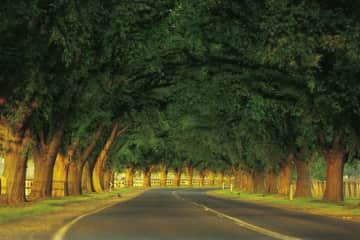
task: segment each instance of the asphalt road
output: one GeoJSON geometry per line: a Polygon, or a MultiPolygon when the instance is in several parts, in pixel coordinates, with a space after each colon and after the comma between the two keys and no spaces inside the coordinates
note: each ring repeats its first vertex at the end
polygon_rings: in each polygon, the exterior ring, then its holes
{"type": "Polygon", "coordinates": [[[212,197],[205,195],[203,190],[152,189],[129,201],[121,203],[92,215],[83,218],[72,226],[66,234],[65,239],[74,240],[89,239],[154,239],[158,240],[172,239],[199,240],[204,239],[208,240],[215,239],[275,239],[261,231],[262,229],[281,234],[280,237],[288,236],[303,239],[324,239],[328,240],[337,239],[360,239],[360,224],[324,217],[294,212],[242,202],[228,200],[212,197]],[[238,225],[232,220],[210,211],[200,206],[194,205],[194,202],[205,206],[261,229],[258,231],[249,230],[238,225]]]}

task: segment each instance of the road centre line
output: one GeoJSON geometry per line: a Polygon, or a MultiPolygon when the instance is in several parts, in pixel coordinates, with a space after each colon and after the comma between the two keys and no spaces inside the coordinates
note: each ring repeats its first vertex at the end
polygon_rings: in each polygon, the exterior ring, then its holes
{"type": "Polygon", "coordinates": [[[177,192],[178,191],[173,191],[172,194],[175,198],[188,202],[197,207],[203,208],[206,211],[211,212],[218,216],[219,217],[225,218],[246,229],[271,237],[275,239],[284,240],[302,240],[301,238],[297,238],[273,231],[254,225],[223,213],[204,205],[184,198],[180,196],[177,192]]]}

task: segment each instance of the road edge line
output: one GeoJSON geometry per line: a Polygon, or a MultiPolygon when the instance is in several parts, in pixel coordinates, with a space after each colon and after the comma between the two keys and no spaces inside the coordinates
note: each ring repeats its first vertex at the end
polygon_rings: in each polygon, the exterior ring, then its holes
{"type": "Polygon", "coordinates": [[[249,203],[265,207],[277,208],[278,209],[296,213],[313,215],[313,216],[330,218],[336,220],[341,220],[346,222],[355,223],[360,223],[360,215],[333,215],[325,213],[319,212],[312,212],[311,210],[317,208],[310,208],[307,210],[303,210],[305,209],[298,207],[300,208],[294,207],[296,208],[289,207],[287,207],[292,205],[281,205],[273,204],[269,202],[257,201],[256,202],[244,199],[232,198],[227,198],[219,195],[213,194],[211,189],[211,191],[206,191],[205,195],[218,199],[223,199],[238,202],[242,202],[249,203]],[[355,218],[359,216],[359,219],[355,218]]]}
{"type": "Polygon", "coordinates": [[[51,239],[54,240],[63,240],[65,235],[72,226],[83,218],[97,213],[113,206],[120,203],[125,202],[134,198],[145,192],[146,190],[142,191],[140,191],[140,192],[128,197],[126,200],[122,199],[111,204],[95,210],[84,214],[77,217],[71,221],[62,226],[60,229],[58,229],[52,237],[51,239]]]}
{"type": "Polygon", "coordinates": [[[175,198],[180,199],[184,201],[186,201],[198,207],[202,208],[206,211],[212,212],[218,216],[225,218],[244,228],[273,238],[281,240],[303,240],[300,238],[298,238],[290,236],[270,230],[249,223],[234,217],[228,215],[211,208],[207,207],[206,205],[200,204],[196,202],[191,201],[182,197],[175,191],[172,192],[175,198]]]}

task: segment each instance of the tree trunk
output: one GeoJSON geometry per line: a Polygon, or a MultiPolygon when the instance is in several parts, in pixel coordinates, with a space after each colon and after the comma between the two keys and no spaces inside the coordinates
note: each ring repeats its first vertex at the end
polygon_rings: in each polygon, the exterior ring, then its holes
{"type": "Polygon", "coordinates": [[[91,169],[89,164],[90,163],[86,162],[83,168],[82,174],[81,185],[81,193],[87,193],[94,192],[92,186],[91,169]]]}
{"type": "Polygon", "coordinates": [[[133,187],[134,183],[133,181],[134,177],[135,170],[134,167],[130,166],[126,168],[125,179],[126,182],[125,183],[126,187],[133,187]]]}
{"type": "MultiPolygon", "coordinates": [[[[92,140],[82,153],[76,152],[75,149],[75,145],[73,148],[73,152],[74,152],[79,156],[77,160],[73,160],[71,161],[69,166],[67,183],[68,189],[68,194],[74,196],[81,195],[83,191],[82,182],[83,174],[85,173],[89,174],[85,171],[84,172],[84,167],[88,164],[87,162],[89,157],[95,148],[97,142],[101,136],[103,129],[101,125],[100,125],[97,130],[92,140]]],[[[91,192],[91,187],[86,187],[88,192],[91,192]]]]}
{"type": "Polygon", "coordinates": [[[111,179],[112,171],[110,169],[106,169],[105,171],[104,169],[103,178],[103,186],[105,191],[110,191],[111,185],[110,187],[111,179]]]}
{"type": "Polygon", "coordinates": [[[289,154],[286,164],[283,165],[280,170],[279,183],[279,188],[278,193],[284,195],[289,195],[290,189],[291,180],[294,167],[294,156],[293,154],[289,154]]]}
{"type": "Polygon", "coordinates": [[[244,190],[247,191],[248,185],[247,186],[248,182],[249,173],[245,171],[241,171],[240,178],[240,190],[244,190]]]}
{"type": "Polygon", "coordinates": [[[52,189],[53,174],[55,162],[60,146],[64,131],[63,132],[63,128],[57,129],[51,139],[50,143],[46,144],[43,140],[33,151],[34,160],[34,164],[35,170],[33,183],[30,196],[31,199],[37,199],[51,197],[52,189]]]}
{"type": "Polygon", "coordinates": [[[209,172],[209,184],[210,186],[214,186],[215,184],[215,172],[211,170],[209,172]]]}
{"type": "Polygon", "coordinates": [[[116,188],[115,183],[116,174],[115,171],[112,171],[111,174],[110,182],[111,186],[111,188],[116,188]]]}
{"type": "Polygon", "coordinates": [[[145,188],[151,187],[151,167],[146,167],[144,170],[143,186],[143,187],[147,187],[145,188]]]}
{"type": "Polygon", "coordinates": [[[258,193],[262,193],[265,192],[264,177],[264,173],[259,171],[258,171],[256,172],[255,172],[253,176],[254,182],[254,192],[258,193]]]}
{"type": "Polygon", "coordinates": [[[113,125],[111,133],[108,138],[104,146],[104,147],[98,156],[95,163],[92,173],[92,177],[93,187],[95,192],[101,192],[103,191],[102,180],[102,176],[101,178],[103,168],[105,164],[107,158],[107,154],[117,135],[118,128],[119,126],[117,122],[113,124],[113,125]]]}
{"type": "Polygon", "coordinates": [[[272,171],[268,171],[265,176],[265,192],[268,193],[277,193],[277,185],[276,176],[274,172],[272,171]]]}
{"type": "Polygon", "coordinates": [[[3,177],[4,176],[6,180],[6,193],[0,198],[0,202],[5,204],[12,205],[22,203],[26,201],[25,196],[25,184],[26,172],[27,156],[28,156],[26,147],[27,143],[30,139],[29,133],[28,129],[24,134],[20,132],[13,134],[10,128],[4,128],[1,134],[4,135],[4,159],[5,161],[3,177]]]}
{"type": "Polygon", "coordinates": [[[193,184],[193,167],[189,165],[185,167],[188,180],[188,186],[192,186],[193,184]]]}
{"type": "MultiPolygon", "coordinates": [[[[30,131],[25,128],[26,123],[31,116],[34,110],[38,108],[39,105],[35,99],[25,107],[16,106],[12,111],[17,113],[16,120],[11,123],[0,114],[0,144],[4,151],[3,155],[5,162],[3,175],[6,180],[6,193],[0,196],[0,203],[11,205],[22,203],[26,201],[25,194],[25,189],[26,167],[29,151],[28,147],[30,139],[30,131]]],[[[0,106],[2,107],[8,104],[8,99],[2,95],[0,98],[0,106]]]]}
{"type": "Polygon", "coordinates": [[[309,162],[304,161],[296,159],[295,162],[297,173],[297,177],[296,188],[295,197],[300,197],[304,198],[311,197],[311,185],[310,170],[310,166],[309,162]]]}
{"type": "Polygon", "coordinates": [[[205,169],[201,169],[199,172],[200,182],[199,181],[199,186],[202,187],[205,185],[205,169]]]}
{"type": "Polygon", "coordinates": [[[36,156],[36,158],[34,154],[34,167],[35,169],[34,174],[34,178],[33,183],[31,187],[31,192],[29,198],[33,200],[35,199],[39,199],[49,197],[51,197],[52,189],[52,181],[51,177],[53,174],[52,175],[53,164],[51,164],[51,162],[41,155],[36,156]]]}
{"type": "Polygon", "coordinates": [[[344,200],[343,189],[343,173],[344,165],[345,151],[337,150],[330,150],[325,153],[326,165],[326,186],[324,196],[324,200],[335,202],[340,202],[344,200]]]}
{"type": "Polygon", "coordinates": [[[235,179],[234,184],[234,189],[239,190],[241,190],[242,186],[241,188],[242,181],[241,180],[242,174],[242,170],[240,169],[234,169],[233,173],[234,172],[235,179]]]}
{"type": "Polygon", "coordinates": [[[254,174],[252,173],[246,172],[245,176],[246,182],[246,186],[245,188],[246,192],[250,193],[254,193],[255,189],[254,174]]]}
{"type": "Polygon", "coordinates": [[[68,172],[69,166],[69,162],[64,155],[59,153],[56,158],[53,174],[52,193],[53,198],[54,197],[63,197],[68,195],[67,182],[68,172]]]}
{"type": "Polygon", "coordinates": [[[227,182],[229,186],[232,184],[232,175],[230,174],[226,176],[227,182]]]}
{"type": "MultiPolygon", "coordinates": [[[[105,165],[104,163],[104,167],[100,170],[100,183],[102,190],[103,191],[107,190],[105,188],[104,177],[106,170],[104,169],[105,165]]],[[[107,155],[104,161],[105,162],[107,161],[108,157],[107,155]]]]}
{"type": "Polygon", "coordinates": [[[165,187],[167,184],[167,183],[168,167],[166,166],[160,166],[160,185],[161,187],[165,187]]]}
{"type": "Polygon", "coordinates": [[[217,183],[218,185],[222,185],[224,182],[224,172],[220,171],[218,173],[218,179],[217,183]]]}
{"type": "Polygon", "coordinates": [[[68,187],[68,191],[69,195],[74,196],[80,195],[82,192],[81,186],[82,176],[84,165],[82,166],[80,165],[82,164],[77,161],[75,161],[70,163],[69,168],[68,179],[67,183],[68,187]]]}
{"type": "Polygon", "coordinates": [[[175,186],[179,187],[181,183],[181,170],[179,169],[174,169],[175,180],[174,183],[175,186]]]}

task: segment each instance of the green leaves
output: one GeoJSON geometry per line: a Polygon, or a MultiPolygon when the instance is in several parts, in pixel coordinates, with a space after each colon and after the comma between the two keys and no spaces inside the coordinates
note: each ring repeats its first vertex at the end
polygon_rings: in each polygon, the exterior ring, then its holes
{"type": "Polygon", "coordinates": [[[357,128],[360,112],[360,85],[358,80],[360,57],[359,15],[344,2],[269,0],[246,1],[214,0],[195,1],[187,0],[150,0],[146,1],[71,1],[6,3],[1,10],[0,27],[1,38],[0,43],[0,95],[10,99],[8,108],[1,108],[1,114],[16,122],[34,101],[40,105],[29,119],[28,125],[36,132],[43,128],[50,133],[62,116],[66,115],[66,133],[72,138],[84,138],[85,144],[98,124],[109,126],[116,119],[133,124],[127,137],[118,141],[112,155],[120,161],[151,164],[166,159],[178,166],[180,161],[211,167],[241,165],[250,169],[274,166],[291,151],[305,150],[309,152],[318,151],[332,143],[335,137],[341,137],[348,150],[354,153],[358,146],[354,143],[359,134],[357,128]],[[318,140],[322,133],[325,143],[318,140]]]}

